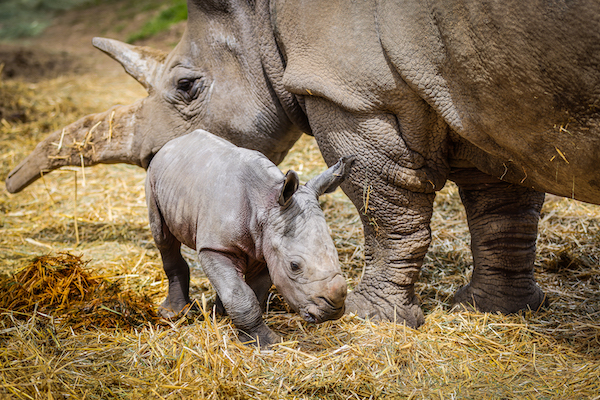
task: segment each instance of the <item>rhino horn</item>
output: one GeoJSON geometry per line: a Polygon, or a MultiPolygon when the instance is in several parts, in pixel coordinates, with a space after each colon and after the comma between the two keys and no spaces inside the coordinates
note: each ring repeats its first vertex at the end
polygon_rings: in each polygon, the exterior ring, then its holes
{"type": "Polygon", "coordinates": [[[112,39],[96,37],[91,41],[93,45],[110,56],[121,64],[127,73],[137,80],[147,91],[156,84],[157,77],[160,76],[161,70],[168,53],[148,47],[131,45],[112,39]]]}
{"type": "Polygon", "coordinates": [[[352,155],[353,156],[347,156],[340,158],[338,162],[327,170],[307,182],[306,187],[315,191],[318,197],[326,193],[330,193],[337,189],[350,173],[351,167],[356,157],[352,155]]]}
{"type": "Polygon", "coordinates": [[[144,100],[140,100],[130,105],[114,107],[105,112],[89,115],[69,125],[63,129],[54,132],[36,146],[32,153],[8,174],[6,181],[6,188],[11,193],[16,193],[22,190],[46,173],[64,166],[89,166],[101,163],[107,164],[120,162],[142,166],[136,141],[135,130],[136,114],[143,105],[144,100]]]}

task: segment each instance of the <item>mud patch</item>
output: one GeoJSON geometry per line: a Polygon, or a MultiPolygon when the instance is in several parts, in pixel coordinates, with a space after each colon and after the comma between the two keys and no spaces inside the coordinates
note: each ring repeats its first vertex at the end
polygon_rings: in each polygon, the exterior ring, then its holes
{"type": "Polygon", "coordinates": [[[0,79],[16,79],[31,82],[37,82],[43,79],[51,79],[60,76],[78,72],[84,69],[81,61],[77,60],[66,52],[51,52],[41,49],[37,49],[5,45],[0,45],[0,65],[3,65],[2,71],[0,79]]]}

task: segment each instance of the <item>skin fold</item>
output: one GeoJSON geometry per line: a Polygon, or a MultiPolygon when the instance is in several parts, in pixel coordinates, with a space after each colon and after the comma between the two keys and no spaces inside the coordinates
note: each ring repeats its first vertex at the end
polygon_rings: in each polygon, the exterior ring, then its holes
{"type": "Polygon", "coordinates": [[[258,150],[277,164],[302,133],[313,134],[327,163],[332,166],[342,155],[357,154],[353,170],[342,187],[361,214],[365,235],[365,271],[362,281],[346,299],[346,310],[360,316],[402,321],[417,327],[424,319],[413,289],[431,239],[429,226],[435,193],[450,179],[459,185],[473,240],[474,271],[471,283],[457,293],[454,300],[482,310],[507,312],[539,308],[545,300],[533,277],[537,223],[544,192],[600,204],[600,2],[589,0],[572,2],[439,0],[427,1],[370,0],[366,1],[190,0],[188,28],[178,46],[169,54],[105,39],[95,39],[93,44],[123,64],[124,69],[148,89],[150,95],[139,103],[111,112],[89,116],[65,128],[66,147],[56,149],[63,130],[56,131],[7,176],[8,191],[19,191],[39,177],[40,172],[73,163],[129,162],[146,168],[155,153],[169,140],[202,127],[242,147],[258,150]],[[112,142],[106,139],[112,125],[112,142]]]}

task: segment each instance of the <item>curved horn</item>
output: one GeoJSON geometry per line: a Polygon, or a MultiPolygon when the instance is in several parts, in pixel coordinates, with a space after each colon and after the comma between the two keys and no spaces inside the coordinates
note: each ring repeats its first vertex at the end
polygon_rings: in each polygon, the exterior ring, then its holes
{"type": "Polygon", "coordinates": [[[159,75],[163,64],[168,54],[162,51],[148,47],[130,45],[116,40],[96,37],[91,40],[93,45],[107,54],[120,63],[128,74],[134,78],[147,90],[154,86],[156,82],[155,78],[159,75]]]}
{"type": "Polygon", "coordinates": [[[69,125],[63,129],[54,132],[36,146],[32,153],[8,174],[6,181],[6,188],[11,193],[19,192],[46,173],[63,166],[89,166],[101,163],[117,163],[121,162],[141,166],[140,154],[136,151],[135,132],[136,114],[142,106],[144,100],[139,100],[131,105],[114,107],[105,112],[89,115],[69,125]]]}

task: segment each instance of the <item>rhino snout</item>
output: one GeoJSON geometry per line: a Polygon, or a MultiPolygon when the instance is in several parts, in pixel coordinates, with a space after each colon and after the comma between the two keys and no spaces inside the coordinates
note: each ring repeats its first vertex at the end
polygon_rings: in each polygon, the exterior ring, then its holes
{"type": "Polygon", "coordinates": [[[328,294],[328,298],[331,303],[337,306],[343,306],[346,298],[347,292],[347,287],[346,282],[343,276],[338,274],[327,284],[328,294]]]}
{"type": "Polygon", "coordinates": [[[301,311],[301,315],[307,322],[316,323],[320,323],[329,320],[334,320],[339,318],[343,315],[345,308],[345,302],[347,291],[346,281],[342,275],[336,275],[332,280],[327,283],[326,289],[324,295],[316,297],[310,302],[311,304],[301,311]]]}

